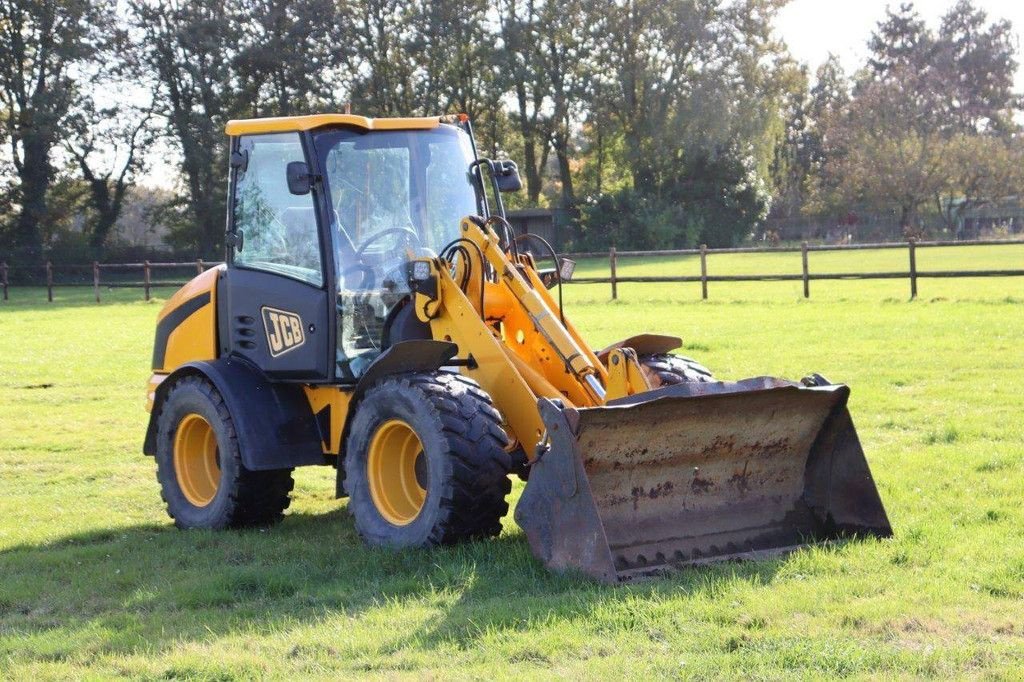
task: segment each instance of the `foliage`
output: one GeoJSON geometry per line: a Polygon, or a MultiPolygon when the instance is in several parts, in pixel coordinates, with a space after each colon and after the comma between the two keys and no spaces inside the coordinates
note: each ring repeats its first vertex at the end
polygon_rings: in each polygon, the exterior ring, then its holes
{"type": "Polygon", "coordinates": [[[231,7],[228,0],[205,3],[178,3],[171,0],[131,3],[133,27],[140,34],[137,44],[140,64],[154,91],[156,111],[165,121],[172,140],[181,156],[182,176],[191,221],[180,226],[174,238],[181,243],[190,243],[200,254],[217,251],[224,233],[226,140],[222,127],[237,110],[236,79],[232,61],[237,44],[237,37],[228,18],[231,7]]]}
{"type": "Polygon", "coordinates": [[[0,178],[0,240],[36,252],[51,248],[52,235],[66,229],[83,230],[95,255],[108,248],[131,189],[151,164],[154,151],[170,147],[178,172],[175,198],[167,207],[170,244],[209,255],[223,246],[228,144],[222,128],[229,119],[345,109],[374,116],[469,113],[483,154],[519,161],[527,191],[508,202],[511,207],[551,206],[590,221],[598,204],[610,210],[638,209],[642,215],[602,215],[586,234],[634,235],[642,243],[733,243],[763,234],[767,220],[834,219],[857,214],[898,215],[905,230],[918,230],[924,215],[952,226],[971,208],[1024,193],[1013,165],[1019,156],[1021,96],[1012,89],[1017,65],[1013,27],[1005,20],[992,20],[970,0],[956,0],[937,27],[929,27],[910,3],[889,9],[871,37],[869,59],[851,79],[833,56],[815,70],[794,62],[773,29],[782,0],[618,0],[602,3],[579,0],[458,0],[444,4],[425,0],[216,0],[209,2],[130,0],[116,12],[112,0],[0,0],[0,178]],[[641,230],[608,227],[678,219],[681,224],[641,230]]]}
{"type": "Polygon", "coordinates": [[[678,205],[662,203],[655,198],[627,187],[615,193],[601,195],[582,207],[582,230],[580,236],[580,245],[585,249],[597,249],[615,246],[621,248],[649,250],[690,247],[696,241],[700,226],[690,221],[678,205]]]}
{"type": "Polygon", "coordinates": [[[4,127],[0,137],[6,140],[17,179],[11,203],[17,205],[16,218],[6,227],[13,246],[37,254],[42,252],[44,223],[53,220],[53,207],[48,201],[57,173],[54,163],[54,150],[68,134],[71,114],[86,100],[87,83],[96,75],[118,38],[113,2],[109,0],[0,0],[0,123],[4,127]]]}
{"type": "Polygon", "coordinates": [[[897,210],[902,228],[909,234],[917,233],[921,209],[934,207],[950,221],[950,207],[956,201],[960,211],[974,203],[1018,194],[1024,187],[1017,169],[1021,142],[1011,118],[1019,103],[1012,91],[1012,75],[1017,69],[1008,23],[987,24],[987,16],[966,0],[960,0],[944,17],[937,35],[928,29],[910,3],[890,11],[869,42],[872,53],[867,69],[858,75],[852,101],[839,101],[821,121],[824,132],[822,173],[817,177],[817,205],[837,207],[856,205],[897,210]]]}

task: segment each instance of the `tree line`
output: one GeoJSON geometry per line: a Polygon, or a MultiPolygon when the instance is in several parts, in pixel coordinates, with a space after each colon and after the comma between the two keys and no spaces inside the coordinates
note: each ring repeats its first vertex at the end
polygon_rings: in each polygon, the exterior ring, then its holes
{"type": "Polygon", "coordinates": [[[933,32],[909,2],[886,12],[870,39],[868,63],[849,77],[833,57],[813,73],[792,58],[772,27],[784,0],[449,0],[208,0],[0,0],[0,247],[43,255],[77,243],[99,257],[116,242],[117,225],[128,215],[166,227],[170,246],[206,257],[222,249],[226,193],[226,121],[233,118],[288,115],[343,109],[374,117],[465,112],[472,117],[484,153],[516,159],[526,186],[512,206],[551,206],[572,215],[576,245],[647,248],[731,245],[765,232],[766,219],[814,216],[836,222],[856,211],[891,212],[909,234],[920,227],[923,215],[939,215],[950,228],[972,206],[1018,194],[1021,183],[1020,97],[1013,91],[1017,42],[1009,22],[990,19],[969,0],[956,1],[933,32]],[[175,172],[175,190],[142,196],[139,179],[170,162],[175,172]]]}

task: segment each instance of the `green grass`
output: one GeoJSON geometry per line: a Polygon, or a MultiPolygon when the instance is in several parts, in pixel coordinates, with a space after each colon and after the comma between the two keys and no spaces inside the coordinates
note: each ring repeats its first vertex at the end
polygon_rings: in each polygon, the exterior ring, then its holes
{"type": "MultiPolygon", "coordinates": [[[[152,461],[140,453],[146,418],[143,395],[158,302],[143,303],[140,291],[104,292],[104,304],[94,305],[89,290],[59,289],[52,305],[41,290],[14,290],[0,309],[0,678],[230,678],[619,677],[775,678],[790,677],[1019,677],[1024,658],[1024,279],[924,281],[919,301],[907,302],[906,282],[814,282],[811,301],[801,299],[799,284],[715,285],[709,302],[699,302],[699,285],[621,285],[619,302],[608,302],[608,286],[569,286],[566,309],[596,346],[647,329],[679,334],[689,351],[726,379],[762,374],[799,377],[815,371],[853,386],[852,410],[896,537],[806,549],[770,562],[725,564],[683,571],[668,578],[613,588],[546,572],[534,561],[511,517],[496,540],[450,549],[396,553],[366,549],[357,539],[343,502],[332,499],[332,470],[300,469],[294,502],[283,524],[269,530],[219,533],[175,531],[161,508],[152,461]]],[[[886,268],[887,253],[857,255],[857,268],[886,268]]],[[[754,271],[777,264],[771,253],[741,262],[754,271]]],[[[1024,249],[984,257],[1018,266],[1024,249]]],[[[955,260],[941,267],[973,267],[955,260]]]]}

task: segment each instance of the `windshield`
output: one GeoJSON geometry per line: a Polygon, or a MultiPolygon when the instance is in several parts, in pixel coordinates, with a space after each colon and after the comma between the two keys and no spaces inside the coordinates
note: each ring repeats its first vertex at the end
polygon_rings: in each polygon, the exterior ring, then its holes
{"type": "Polygon", "coordinates": [[[315,144],[333,213],[332,228],[336,238],[338,261],[342,271],[355,266],[375,266],[384,255],[405,255],[407,247],[435,252],[459,236],[459,222],[464,217],[478,212],[476,194],[469,175],[472,152],[468,135],[456,127],[442,125],[430,130],[375,131],[339,129],[318,133],[315,144]]]}
{"type": "Polygon", "coordinates": [[[389,313],[410,294],[405,269],[410,256],[434,256],[460,235],[460,220],[479,211],[476,193],[468,172],[473,158],[470,136],[452,125],[425,130],[369,131],[341,127],[316,133],[314,146],[321,166],[338,271],[338,344],[337,353],[338,375],[342,380],[356,380],[385,346],[383,337],[389,313]]]}

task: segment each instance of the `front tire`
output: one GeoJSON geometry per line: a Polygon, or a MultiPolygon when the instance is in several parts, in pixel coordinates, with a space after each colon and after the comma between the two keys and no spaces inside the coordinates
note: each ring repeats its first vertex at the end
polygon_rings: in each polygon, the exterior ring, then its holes
{"type": "Polygon", "coordinates": [[[250,471],[244,467],[233,422],[221,395],[213,385],[201,377],[192,376],[176,381],[163,402],[158,420],[156,459],[157,477],[168,514],[179,528],[219,529],[266,525],[279,521],[290,502],[289,494],[293,487],[292,470],[250,471]]]}
{"type": "Polygon", "coordinates": [[[470,379],[452,372],[408,373],[386,378],[369,390],[357,406],[345,447],[345,484],[349,499],[348,507],[360,535],[369,545],[396,547],[427,547],[495,536],[501,532],[501,519],[508,511],[510,456],[506,450],[507,436],[501,427],[501,419],[488,394],[470,379]]]}

